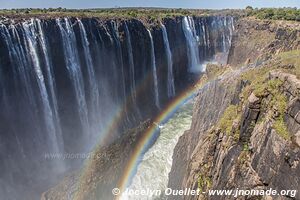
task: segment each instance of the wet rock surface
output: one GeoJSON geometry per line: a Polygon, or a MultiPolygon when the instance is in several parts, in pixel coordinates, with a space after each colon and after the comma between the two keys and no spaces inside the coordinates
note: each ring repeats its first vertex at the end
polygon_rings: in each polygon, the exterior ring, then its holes
{"type": "MultiPolygon", "coordinates": [[[[221,97],[224,93],[228,94],[225,99],[232,99],[233,97],[229,92],[231,87],[226,87],[222,84],[218,85],[218,89],[212,90],[208,88],[198,99],[195,108],[191,130],[187,131],[180,139],[174,151],[174,158],[172,170],[169,176],[169,187],[177,189],[192,188],[194,189],[199,188],[203,191],[210,189],[261,189],[266,190],[270,188],[277,190],[279,192],[282,190],[298,190],[300,182],[299,175],[300,171],[299,125],[297,122],[297,115],[299,111],[298,100],[299,96],[298,85],[300,82],[294,75],[277,71],[273,71],[269,73],[269,80],[280,79],[283,83],[279,90],[287,97],[287,104],[285,121],[292,139],[291,140],[281,137],[274,128],[274,119],[267,113],[274,113],[273,107],[268,110],[263,109],[261,105],[262,99],[257,97],[252,93],[244,104],[244,109],[241,110],[241,117],[233,121],[232,126],[232,132],[239,129],[239,139],[234,138],[232,134],[228,134],[214,126],[219,119],[217,118],[210,118],[206,115],[206,108],[198,109],[204,105],[198,103],[204,101],[208,94],[223,100],[221,104],[214,102],[207,109],[218,110],[222,113],[223,107],[229,104],[221,97]],[[200,129],[207,122],[214,121],[210,128],[200,129]],[[207,117],[205,122],[197,119],[207,117]]],[[[198,197],[191,196],[179,197],[171,197],[171,199],[263,199],[300,199],[299,191],[295,196],[280,196],[261,197],[251,196],[234,198],[229,196],[212,196],[202,195],[198,197]]]]}

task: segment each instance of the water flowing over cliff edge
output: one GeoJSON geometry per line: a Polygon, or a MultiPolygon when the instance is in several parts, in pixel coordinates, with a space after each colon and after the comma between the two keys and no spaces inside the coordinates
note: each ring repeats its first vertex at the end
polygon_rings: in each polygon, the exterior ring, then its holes
{"type": "Polygon", "coordinates": [[[8,19],[0,23],[0,104],[2,108],[0,112],[1,148],[0,154],[1,166],[1,193],[8,199],[35,199],[44,190],[60,178],[65,173],[75,169],[82,164],[83,159],[67,159],[65,155],[81,154],[90,152],[96,144],[107,145],[112,143],[125,131],[154,116],[193,81],[194,73],[203,71],[203,63],[214,59],[225,60],[230,47],[234,21],[232,17],[206,16],[208,17],[188,17],[164,18],[159,26],[147,26],[137,19],[123,20],[106,20],[94,18],[64,18],[42,19],[37,18],[21,20],[8,19]]]}

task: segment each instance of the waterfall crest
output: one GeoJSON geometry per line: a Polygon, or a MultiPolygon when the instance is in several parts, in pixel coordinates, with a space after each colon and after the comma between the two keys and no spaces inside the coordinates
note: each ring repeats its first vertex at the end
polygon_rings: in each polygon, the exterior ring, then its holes
{"type": "Polygon", "coordinates": [[[58,181],[57,177],[78,167],[83,163],[84,159],[66,159],[58,156],[68,154],[86,154],[98,143],[109,144],[130,128],[136,127],[140,122],[157,115],[159,111],[169,104],[170,100],[191,84],[189,78],[191,70],[206,61],[210,61],[217,54],[229,50],[234,27],[232,18],[212,17],[184,17],[179,27],[173,28],[167,19],[160,27],[147,27],[142,21],[133,19],[121,22],[116,20],[101,20],[90,18],[72,18],[64,17],[51,19],[25,19],[21,21],[0,21],[0,108],[0,132],[0,160],[7,164],[0,166],[0,180],[6,180],[4,184],[0,181],[0,193],[11,195],[12,187],[21,195],[7,200],[23,198],[22,194],[27,195],[25,199],[36,199],[42,191],[46,191],[48,186],[58,181]],[[28,180],[37,185],[41,185],[41,189],[37,191],[29,186],[21,183],[28,180]],[[60,154],[54,158],[46,158],[46,154],[60,154]],[[42,184],[46,179],[49,183],[42,184]]]}
{"type": "Polygon", "coordinates": [[[188,17],[184,17],[183,22],[183,29],[187,42],[188,50],[187,54],[188,54],[189,67],[189,71],[192,72],[203,72],[204,70],[200,62],[199,54],[199,50],[198,37],[196,34],[195,26],[194,21],[192,17],[186,16],[188,17]]]}

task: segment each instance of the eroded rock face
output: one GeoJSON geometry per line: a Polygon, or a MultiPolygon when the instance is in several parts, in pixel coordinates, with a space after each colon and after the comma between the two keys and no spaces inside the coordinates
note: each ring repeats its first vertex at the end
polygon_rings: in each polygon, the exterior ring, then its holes
{"type": "MultiPolygon", "coordinates": [[[[214,158],[209,156],[218,148],[216,145],[221,140],[231,140],[225,136],[208,138],[209,129],[215,125],[225,110],[233,101],[235,97],[235,91],[239,91],[241,86],[235,79],[236,77],[233,76],[228,79],[222,80],[217,80],[210,83],[199,92],[195,105],[191,130],[185,132],[183,136],[182,135],[174,150],[173,157],[173,162],[171,172],[169,175],[169,187],[174,189],[197,188],[198,178],[198,174],[201,167],[206,165],[206,161],[214,158]],[[192,159],[195,162],[191,162],[192,159]]],[[[171,199],[181,199],[183,197],[175,196],[171,199]]],[[[188,199],[190,197],[184,197],[188,199]]]]}
{"type": "Polygon", "coordinates": [[[280,22],[271,22],[266,20],[264,21],[251,19],[245,18],[247,19],[241,18],[237,23],[236,27],[236,31],[233,37],[232,44],[229,55],[228,63],[234,66],[238,65],[254,63],[257,58],[261,58],[262,61],[271,57],[275,54],[282,52],[296,49],[300,49],[300,27],[298,23],[280,22]]]}
{"type": "MultiPolygon", "coordinates": [[[[300,181],[300,170],[299,125],[297,121],[299,110],[299,93],[298,86],[300,82],[295,76],[277,71],[271,71],[268,79],[280,79],[282,83],[280,90],[287,98],[287,107],[284,121],[285,121],[292,140],[285,139],[278,133],[274,127],[274,118],[269,114],[274,112],[273,108],[263,109],[261,103],[266,97],[257,97],[252,93],[246,101],[241,112],[241,117],[233,121],[232,126],[232,133],[239,132],[239,139],[235,138],[233,134],[226,133],[215,125],[224,111],[234,97],[231,92],[232,88],[225,84],[219,84],[214,89],[208,88],[199,96],[195,108],[191,130],[187,131],[180,139],[174,151],[172,171],[169,175],[169,187],[176,189],[181,189],[188,188],[195,189],[199,188],[203,191],[207,191],[210,189],[261,189],[266,190],[271,188],[280,192],[282,190],[295,190],[299,189],[300,181]],[[209,114],[209,110],[218,110],[219,115],[209,114]],[[211,103],[207,106],[202,104],[208,101],[211,103]],[[225,93],[226,98],[222,98],[225,93]],[[207,121],[210,125],[206,126],[207,121]]],[[[263,197],[251,196],[234,198],[230,196],[173,196],[169,199],[216,199],[214,200],[226,199],[299,199],[300,195],[298,192],[295,196],[277,196],[263,197]]],[[[238,84],[233,81],[231,86],[238,84]]]]}
{"type": "Polygon", "coordinates": [[[261,99],[257,97],[256,97],[254,93],[253,93],[249,96],[248,100],[248,104],[244,110],[241,122],[240,133],[240,138],[241,142],[247,142],[251,136],[252,130],[253,132],[254,125],[257,121],[260,113],[261,103],[261,99]]]}

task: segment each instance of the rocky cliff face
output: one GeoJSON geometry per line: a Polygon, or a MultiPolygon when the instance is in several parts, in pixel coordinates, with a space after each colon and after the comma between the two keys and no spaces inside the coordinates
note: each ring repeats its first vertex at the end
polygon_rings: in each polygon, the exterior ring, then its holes
{"type": "Polygon", "coordinates": [[[238,20],[236,24],[236,31],[234,34],[231,48],[228,59],[228,63],[234,66],[241,65],[245,63],[249,63],[260,64],[261,61],[256,62],[258,57],[261,60],[265,60],[281,52],[292,50],[300,48],[300,27],[299,23],[295,22],[279,21],[264,21],[255,19],[243,18],[238,20]]]}
{"type": "MultiPolygon", "coordinates": [[[[198,92],[194,110],[192,127],[180,139],[174,151],[172,169],[169,175],[169,187],[174,189],[197,188],[204,192],[210,189],[266,189],[273,188],[279,191],[285,189],[296,189],[299,185],[299,136],[299,81],[295,75],[299,69],[297,58],[299,52],[287,57],[284,63],[278,58],[273,58],[272,53],[278,54],[285,51],[299,48],[298,33],[297,24],[291,25],[292,30],[286,29],[281,30],[286,24],[276,26],[267,22],[248,20],[241,19],[238,23],[230,53],[229,63],[236,65],[248,64],[254,62],[258,69],[250,69],[250,66],[235,70],[228,70],[216,80],[210,82],[198,92]],[[270,33],[275,34],[268,37],[259,38],[270,33]]],[[[97,149],[101,155],[110,152],[111,154],[93,160],[85,177],[79,181],[78,176],[74,175],[67,178],[58,186],[43,194],[43,199],[67,199],[71,196],[80,199],[109,199],[113,198],[110,193],[116,182],[126,161],[122,159],[122,155],[130,153],[131,148],[124,144],[126,150],[119,152],[120,142],[116,141],[110,147],[97,149]],[[113,161],[116,168],[104,171],[113,161]],[[112,158],[107,161],[106,157],[112,158]]],[[[173,196],[169,199],[234,199],[227,196],[207,196],[203,195],[198,197],[192,196],[173,196]]],[[[213,18],[200,18],[195,29],[202,34],[204,22],[217,23],[213,18]]],[[[216,50],[204,51],[209,58],[216,53],[221,40],[213,42],[216,50]]],[[[181,21],[165,20],[166,28],[175,26],[181,21]]],[[[273,197],[274,199],[299,198],[299,196],[292,197],[291,195],[273,197]]],[[[246,196],[238,199],[261,199],[256,196],[246,196]]],[[[207,48],[207,44],[203,37],[199,40],[207,48]]],[[[159,34],[159,29],[154,29],[154,34],[159,34]]],[[[171,49],[176,47],[171,44],[171,49]]]]}
{"type": "Polygon", "coordinates": [[[193,52],[202,59],[195,63],[198,67],[218,53],[227,53],[230,43],[233,21],[232,17],[207,16],[189,17],[189,24],[182,23],[188,17],[174,17],[151,21],[127,18],[68,17],[63,13],[61,17],[52,15],[48,17],[30,16],[1,18],[0,25],[0,108],[0,129],[0,161],[6,164],[0,165],[0,193],[8,199],[36,199],[39,192],[43,191],[65,173],[78,168],[84,159],[64,159],[62,156],[88,153],[97,143],[110,144],[128,129],[134,127],[144,120],[154,116],[188,85],[192,82],[190,53],[193,52]],[[191,46],[197,39],[201,40],[201,45],[191,46]],[[169,88],[173,90],[170,95],[169,88]]]}
{"type": "Polygon", "coordinates": [[[261,189],[265,190],[272,188],[278,191],[285,190],[298,190],[300,182],[299,176],[300,172],[299,125],[299,72],[299,57],[300,39],[299,23],[292,23],[280,21],[274,22],[243,18],[237,22],[227,63],[234,67],[243,66],[257,66],[257,69],[243,68],[246,70],[234,76],[220,79],[209,84],[206,88],[199,92],[195,105],[191,129],[181,137],[174,151],[172,169],[169,175],[169,187],[175,189],[183,189],[187,188],[198,189],[207,193],[199,196],[173,196],[169,199],[300,199],[300,193],[265,197],[248,195],[235,198],[231,196],[207,196],[208,189],[261,189]],[[286,51],[291,51],[291,53],[281,53],[286,51]]]}
{"type": "MultiPolygon", "coordinates": [[[[287,108],[285,112],[285,122],[289,130],[291,140],[286,139],[278,134],[278,130],[274,129],[274,112],[277,116],[278,108],[274,107],[268,111],[261,103],[269,98],[271,94],[267,94],[263,99],[256,97],[253,92],[244,103],[239,114],[234,114],[233,119],[229,125],[231,131],[219,129],[218,125],[205,128],[202,123],[198,124],[199,118],[206,116],[201,108],[201,104],[197,104],[194,116],[195,122],[190,131],[186,132],[178,144],[174,152],[174,159],[172,171],[170,174],[169,186],[173,188],[199,188],[204,191],[210,189],[266,189],[273,188],[279,191],[285,189],[297,189],[300,181],[297,176],[300,172],[299,158],[300,154],[299,143],[299,122],[297,122],[299,95],[299,85],[300,81],[291,75],[278,72],[270,72],[270,79],[275,79],[279,78],[283,83],[279,90],[287,96],[287,108]]],[[[223,112],[225,107],[234,102],[234,95],[230,93],[232,86],[219,85],[218,90],[207,90],[206,92],[220,98],[222,103],[214,103],[215,107],[220,109],[219,115],[223,112]],[[227,92],[226,98],[221,98],[227,92]],[[226,91],[220,93],[219,90],[226,91]]],[[[222,196],[202,196],[198,197],[187,197],[183,199],[231,199],[230,197],[222,196]]],[[[209,123],[216,123],[216,118],[207,118],[209,123]]],[[[207,96],[203,95],[199,98],[198,102],[203,102],[207,96]]],[[[284,197],[277,197],[274,199],[284,199],[284,197]]]]}

